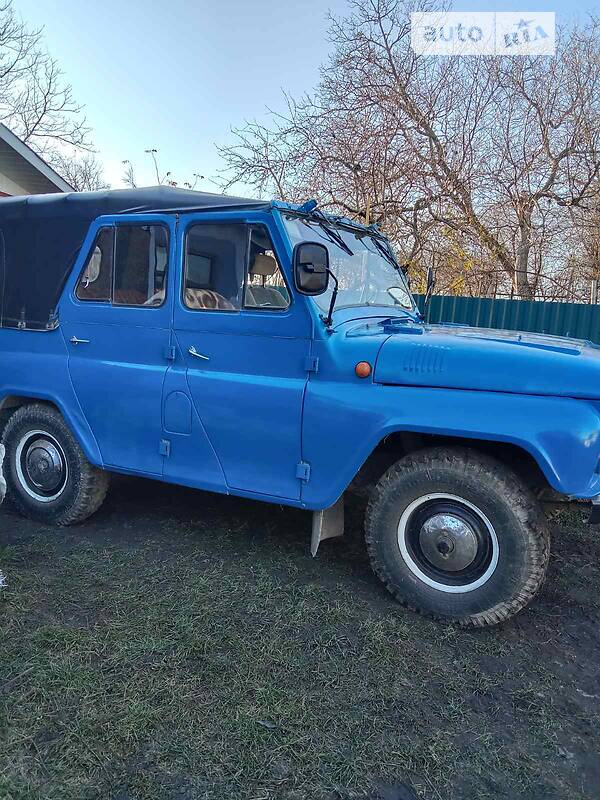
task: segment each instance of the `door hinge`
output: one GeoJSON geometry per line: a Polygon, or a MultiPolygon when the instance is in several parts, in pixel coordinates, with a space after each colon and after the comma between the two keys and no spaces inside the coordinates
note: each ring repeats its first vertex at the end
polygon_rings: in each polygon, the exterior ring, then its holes
{"type": "Polygon", "coordinates": [[[305,370],[308,372],[312,372],[317,373],[319,366],[319,358],[311,355],[306,357],[305,362],[305,370]]]}
{"type": "Polygon", "coordinates": [[[300,461],[296,466],[296,477],[304,482],[308,482],[310,478],[311,468],[310,464],[300,461]]]}
{"type": "Polygon", "coordinates": [[[170,361],[174,361],[176,357],[176,350],[175,346],[171,345],[165,348],[165,358],[170,361]]]}
{"type": "Polygon", "coordinates": [[[169,457],[171,448],[171,442],[165,439],[161,439],[159,445],[159,454],[163,456],[169,457]]]}

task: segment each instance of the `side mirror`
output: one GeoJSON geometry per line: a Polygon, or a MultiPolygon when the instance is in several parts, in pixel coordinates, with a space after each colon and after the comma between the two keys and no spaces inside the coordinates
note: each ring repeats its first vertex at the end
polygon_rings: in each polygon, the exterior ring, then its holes
{"type": "Polygon", "coordinates": [[[327,290],[329,281],[329,256],[327,248],[323,244],[311,242],[302,242],[295,246],[293,258],[295,281],[298,291],[304,294],[313,296],[322,294],[327,290]]]}

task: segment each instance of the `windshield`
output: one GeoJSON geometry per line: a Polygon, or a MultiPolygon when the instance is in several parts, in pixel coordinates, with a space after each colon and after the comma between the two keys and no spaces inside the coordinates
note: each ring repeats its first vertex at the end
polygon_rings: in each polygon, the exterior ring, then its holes
{"type": "MultiPolygon", "coordinates": [[[[393,257],[386,241],[369,235],[366,231],[345,229],[326,217],[321,220],[304,218],[284,213],[283,219],[293,245],[306,240],[323,242],[329,248],[330,268],[338,281],[339,286],[335,309],[352,306],[386,306],[414,310],[414,303],[404,275],[392,262],[393,257]]],[[[331,280],[328,289],[324,294],[313,298],[321,310],[327,314],[333,289],[331,280]]]]}

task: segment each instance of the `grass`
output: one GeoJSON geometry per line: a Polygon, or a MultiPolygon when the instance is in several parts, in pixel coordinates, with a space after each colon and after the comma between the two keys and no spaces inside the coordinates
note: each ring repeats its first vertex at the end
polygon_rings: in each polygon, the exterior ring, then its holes
{"type": "Polygon", "coordinates": [[[2,508],[0,562],[10,584],[0,597],[0,797],[15,800],[157,799],[332,800],[400,798],[403,785],[432,800],[467,798],[589,799],[600,796],[597,737],[600,693],[597,667],[600,599],[599,543],[578,514],[567,516],[555,530],[555,557],[542,600],[504,628],[474,633],[441,627],[404,611],[386,596],[370,573],[360,535],[361,503],[352,505],[348,539],[326,543],[316,561],[308,556],[310,517],[304,513],[135,481],[118,481],[105,508],[86,525],[63,532],[40,527],[2,508]]]}

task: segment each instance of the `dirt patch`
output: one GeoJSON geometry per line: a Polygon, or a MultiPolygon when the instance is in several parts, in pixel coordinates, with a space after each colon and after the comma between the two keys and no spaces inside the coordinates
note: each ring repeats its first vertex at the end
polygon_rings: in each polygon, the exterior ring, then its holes
{"type": "Polygon", "coordinates": [[[442,627],[404,611],[389,598],[369,570],[361,534],[362,504],[352,502],[348,537],[325,543],[315,561],[309,556],[310,514],[138,480],[118,479],[99,515],[78,528],[55,531],[20,518],[6,504],[0,513],[0,561],[9,583],[0,600],[0,798],[148,800],[152,799],[333,800],[422,797],[447,800],[498,798],[596,800],[600,795],[600,679],[599,675],[600,539],[577,512],[564,515],[554,527],[551,569],[543,594],[525,613],[500,629],[472,632],[442,627]]]}

